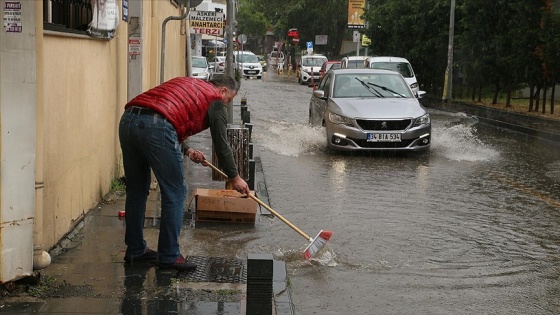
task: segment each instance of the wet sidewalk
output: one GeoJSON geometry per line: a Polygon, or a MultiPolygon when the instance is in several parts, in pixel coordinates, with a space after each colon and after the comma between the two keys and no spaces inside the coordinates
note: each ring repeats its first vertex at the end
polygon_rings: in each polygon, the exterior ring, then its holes
{"type": "MultiPolygon", "coordinates": [[[[124,264],[124,220],[117,215],[124,209],[125,198],[123,194],[113,193],[105,197],[104,201],[86,215],[82,222],[50,252],[53,257],[51,265],[40,271],[40,283],[28,285],[28,293],[0,299],[0,313],[5,314],[177,314],[247,314],[247,257],[237,257],[228,254],[207,256],[190,253],[189,246],[208,249],[214,246],[212,236],[201,243],[200,238],[196,240],[197,244],[190,244],[185,232],[197,228],[192,219],[194,208],[191,198],[196,188],[224,189],[224,182],[212,181],[209,168],[186,161],[187,188],[187,209],[180,241],[182,253],[198,266],[196,271],[188,273],[162,269],[148,263],[124,264]]],[[[293,314],[293,310],[284,262],[273,260],[273,303],[272,314],[293,314]]],[[[150,191],[145,229],[145,238],[150,248],[157,248],[159,201],[159,193],[155,182],[150,191]]],[[[260,199],[269,204],[268,195],[259,156],[255,156],[255,190],[260,199]]],[[[208,131],[189,139],[189,145],[203,151],[209,160],[211,156],[211,139],[208,131]]],[[[252,225],[235,226],[231,223],[221,223],[204,227],[218,234],[227,229],[253,229],[252,225]]],[[[236,117],[240,117],[238,106],[234,108],[236,117]]],[[[248,253],[253,254],[272,254],[268,253],[248,253]]]]}

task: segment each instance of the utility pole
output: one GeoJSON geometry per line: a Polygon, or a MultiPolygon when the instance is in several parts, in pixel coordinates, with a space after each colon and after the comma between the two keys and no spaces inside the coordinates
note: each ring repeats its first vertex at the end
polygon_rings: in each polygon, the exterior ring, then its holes
{"type": "MultiPolygon", "coordinates": [[[[233,15],[234,7],[233,0],[227,0],[226,13],[226,17],[227,23],[226,27],[227,31],[227,48],[226,59],[226,75],[234,78],[233,57],[233,52],[234,30],[238,22],[234,20],[234,13],[233,15]]],[[[233,103],[231,102],[227,104],[228,119],[228,123],[231,124],[233,123],[233,103]]]]}
{"type": "MultiPolygon", "coordinates": [[[[190,19],[187,19],[186,24],[186,41],[187,59],[186,76],[191,78],[192,74],[192,47],[190,29],[190,19]]],[[[191,8],[191,0],[187,0],[187,16],[190,12],[191,8]]]]}
{"type": "Polygon", "coordinates": [[[453,50],[454,30],[455,2],[455,0],[451,0],[450,16],[449,37],[448,55],[447,66],[445,74],[445,80],[444,85],[443,98],[442,96],[443,101],[451,100],[452,98],[453,70],[452,72],[453,64],[453,50]]]}

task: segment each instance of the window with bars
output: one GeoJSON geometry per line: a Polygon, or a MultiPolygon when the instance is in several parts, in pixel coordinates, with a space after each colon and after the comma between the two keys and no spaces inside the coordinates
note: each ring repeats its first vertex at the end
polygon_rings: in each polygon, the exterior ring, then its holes
{"type": "Polygon", "coordinates": [[[43,0],[43,15],[44,29],[49,30],[82,34],[87,34],[88,25],[93,19],[91,0],[43,0]]]}

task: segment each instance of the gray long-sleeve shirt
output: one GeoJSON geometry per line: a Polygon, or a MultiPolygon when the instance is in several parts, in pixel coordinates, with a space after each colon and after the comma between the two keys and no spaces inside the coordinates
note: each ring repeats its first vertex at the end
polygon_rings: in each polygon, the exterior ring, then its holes
{"type": "MultiPolygon", "coordinates": [[[[227,105],[220,100],[215,100],[210,106],[206,117],[207,123],[210,129],[214,150],[217,156],[219,164],[228,178],[232,179],[238,175],[238,169],[233,157],[232,150],[227,137],[227,105]]],[[[184,150],[188,150],[189,147],[185,145],[184,150]]]]}

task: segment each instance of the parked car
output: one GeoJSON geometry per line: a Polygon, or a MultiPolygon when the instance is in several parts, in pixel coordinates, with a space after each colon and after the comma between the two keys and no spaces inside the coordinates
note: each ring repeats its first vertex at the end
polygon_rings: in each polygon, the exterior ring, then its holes
{"type": "Polygon", "coordinates": [[[339,69],[341,66],[341,61],[339,60],[330,60],[325,62],[324,62],[319,72],[320,72],[320,79],[322,79],[326,72],[330,70],[331,69],[339,69]]]}
{"type": "Polygon", "coordinates": [[[348,57],[344,57],[341,61],[341,68],[366,68],[365,62],[368,57],[369,56],[346,56],[348,57]]]}
{"type": "Polygon", "coordinates": [[[417,151],[426,151],[430,148],[431,140],[431,125],[430,116],[414,94],[402,76],[394,71],[373,69],[335,69],[327,73],[316,90],[312,94],[309,107],[309,123],[314,126],[322,126],[326,128],[327,145],[330,149],[351,151],[374,150],[417,151]]]}
{"type": "Polygon", "coordinates": [[[226,57],[224,56],[215,56],[216,57],[213,57],[211,63],[210,61],[210,66],[213,66],[214,71],[212,72],[217,73],[225,73],[226,63],[226,57]]]}
{"type": "Polygon", "coordinates": [[[263,70],[261,65],[257,57],[254,53],[247,51],[234,52],[234,58],[237,70],[241,76],[247,78],[252,77],[256,77],[257,79],[261,79],[263,70]]]}
{"type": "Polygon", "coordinates": [[[298,82],[302,84],[318,84],[320,80],[320,69],[324,62],[328,61],[327,57],[323,55],[319,54],[310,54],[306,55],[302,55],[300,58],[299,66],[298,82]]]}
{"type": "Polygon", "coordinates": [[[385,56],[380,56],[376,57],[368,57],[366,60],[366,67],[373,69],[382,69],[391,70],[395,71],[399,73],[403,76],[410,87],[416,95],[419,91],[419,86],[414,72],[412,67],[410,63],[407,59],[399,57],[385,56]]]}
{"type": "Polygon", "coordinates": [[[193,56],[191,57],[192,63],[191,62],[192,73],[192,77],[202,79],[207,81],[212,79],[212,72],[206,57],[200,56],[193,56]]]}
{"type": "Polygon", "coordinates": [[[260,62],[262,67],[262,71],[265,72],[267,71],[267,66],[268,66],[266,58],[264,55],[257,55],[257,57],[259,61],[260,62]]]}
{"type": "Polygon", "coordinates": [[[274,70],[278,70],[278,65],[283,65],[285,60],[285,57],[283,52],[281,51],[273,50],[268,56],[267,64],[271,66],[274,70]]]}

